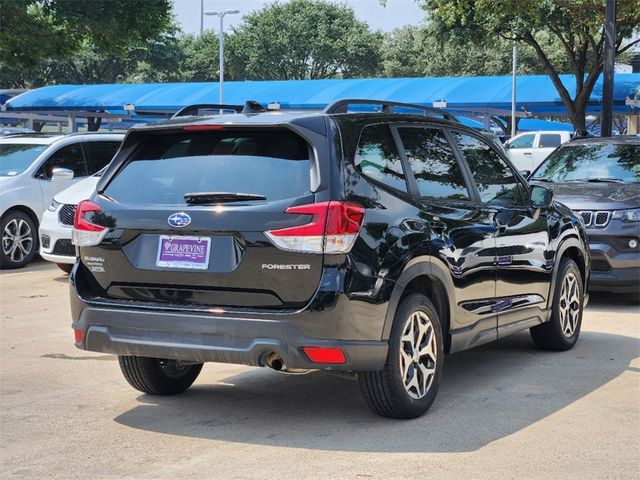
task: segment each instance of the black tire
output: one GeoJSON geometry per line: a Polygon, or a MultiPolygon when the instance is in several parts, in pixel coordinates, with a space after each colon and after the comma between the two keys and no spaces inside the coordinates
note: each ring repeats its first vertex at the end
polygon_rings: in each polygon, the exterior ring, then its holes
{"type": "MultiPolygon", "coordinates": [[[[379,415],[390,418],[407,419],[419,417],[429,409],[436,397],[444,363],[444,353],[441,321],[433,304],[426,296],[415,293],[409,295],[402,300],[396,312],[389,341],[389,349],[387,359],[382,371],[359,372],[358,378],[362,393],[369,408],[379,415]],[[431,327],[428,338],[424,333],[424,342],[419,341],[423,334],[412,337],[419,340],[418,347],[422,350],[432,341],[430,347],[435,353],[435,359],[426,354],[428,368],[434,369],[432,374],[426,376],[428,380],[423,392],[418,392],[415,387],[405,387],[405,378],[402,372],[401,348],[406,352],[408,345],[402,338],[409,326],[410,319],[418,312],[425,314],[431,327]],[[408,391],[414,388],[413,395],[408,391]],[[420,393],[424,394],[416,399],[420,393]]],[[[416,356],[407,363],[407,378],[413,378],[411,372],[416,375],[416,379],[423,378],[424,372],[415,368],[416,356]]],[[[418,321],[422,323],[425,319],[421,315],[418,321]]],[[[423,355],[417,359],[422,362],[423,355]]],[[[407,353],[407,359],[412,357],[407,353]]]]}
{"type": "Polygon", "coordinates": [[[550,321],[531,328],[530,333],[534,343],[539,349],[554,351],[565,351],[571,349],[576,343],[580,333],[583,311],[584,298],[583,281],[578,267],[572,259],[563,258],[559,267],[558,275],[554,291],[551,317],[550,321]],[[570,282],[575,278],[575,297],[569,292],[574,299],[567,305],[567,300],[563,295],[563,289],[572,288],[565,282],[570,282]]]}
{"type": "Polygon", "coordinates": [[[26,266],[34,257],[38,250],[38,233],[37,228],[30,216],[23,212],[18,210],[14,210],[7,213],[0,223],[0,267],[4,269],[17,269],[26,266]],[[24,238],[18,243],[24,250],[18,248],[14,239],[16,233],[24,234],[24,238]]]}
{"type": "Polygon", "coordinates": [[[155,395],[174,395],[185,391],[191,386],[198,376],[204,364],[181,365],[178,361],[134,356],[119,356],[119,362],[121,370],[125,378],[132,387],[144,393],[155,395]]]}
{"type": "Polygon", "coordinates": [[[63,264],[59,263],[57,264],[56,264],[59,268],[67,274],[70,274],[72,270],[74,265],[72,264],[63,264]]]}

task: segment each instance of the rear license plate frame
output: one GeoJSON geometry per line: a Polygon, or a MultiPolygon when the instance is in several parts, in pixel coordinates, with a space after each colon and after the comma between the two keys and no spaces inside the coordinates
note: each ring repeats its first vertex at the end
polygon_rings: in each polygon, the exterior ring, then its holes
{"type": "Polygon", "coordinates": [[[158,246],[156,258],[156,267],[176,269],[195,270],[208,270],[210,262],[212,246],[212,237],[200,236],[160,235],[158,241],[158,246]],[[172,248],[173,245],[184,245],[191,241],[192,248],[172,248]],[[203,244],[204,249],[194,248],[198,247],[203,244]]]}

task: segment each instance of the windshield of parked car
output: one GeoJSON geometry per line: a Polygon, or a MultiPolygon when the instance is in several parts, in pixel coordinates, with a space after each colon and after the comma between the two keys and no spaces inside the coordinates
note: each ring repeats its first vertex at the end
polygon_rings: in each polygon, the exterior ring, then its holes
{"type": "Polygon", "coordinates": [[[47,147],[47,145],[29,144],[0,144],[0,176],[15,176],[20,174],[26,170],[47,147]]]}
{"type": "Polygon", "coordinates": [[[563,147],[552,153],[532,175],[532,180],[539,179],[545,179],[555,181],[611,181],[640,182],[640,145],[626,144],[583,144],[563,147]]]}

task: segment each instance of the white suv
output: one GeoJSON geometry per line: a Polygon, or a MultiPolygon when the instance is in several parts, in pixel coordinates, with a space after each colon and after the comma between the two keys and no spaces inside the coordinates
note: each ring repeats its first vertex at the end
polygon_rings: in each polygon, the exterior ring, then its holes
{"type": "Polygon", "coordinates": [[[505,143],[505,147],[509,157],[514,166],[520,171],[524,171],[533,172],[546,158],[557,147],[571,139],[571,132],[567,131],[535,131],[518,134],[505,143]]]}
{"type": "Polygon", "coordinates": [[[20,268],[26,265],[38,251],[38,229],[43,213],[50,204],[55,194],[70,186],[77,180],[93,174],[106,165],[113,157],[119,147],[124,135],[107,133],[79,133],[70,135],[50,134],[17,134],[0,138],[0,233],[1,237],[0,260],[0,268],[20,268]]]}

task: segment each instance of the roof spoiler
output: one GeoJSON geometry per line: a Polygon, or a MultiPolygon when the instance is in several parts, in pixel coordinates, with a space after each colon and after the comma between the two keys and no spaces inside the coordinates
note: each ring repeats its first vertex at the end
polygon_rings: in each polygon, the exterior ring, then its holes
{"type": "Polygon", "coordinates": [[[245,107],[241,105],[221,104],[192,104],[184,107],[176,112],[171,118],[181,117],[188,116],[199,116],[199,110],[223,110],[232,111],[236,113],[241,113],[245,107]]]}
{"type": "Polygon", "coordinates": [[[349,105],[381,105],[382,108],[380,113],[392,113],[395,108],[401,108],[422,111],[425,115],[442,117],[447,120],[461,123],[456,116],[444,110],[420,105],[382,100],[364,99],[339,99],[328,105],[323,111],[323,113],[330,114],[347,113],[349,105]]]}
{"type": "Polygon", "coordinates": [[[174,114],[171,118],[190,116],[201,116],[200,111],[205,110],[209,111],[213,110],[224,111],[232,111],[235,113],[259,113],[267,111],[261,104],[253,100],[247,100],[244,105],[224,104],[196,104],[185,106],[174,114]]]}

